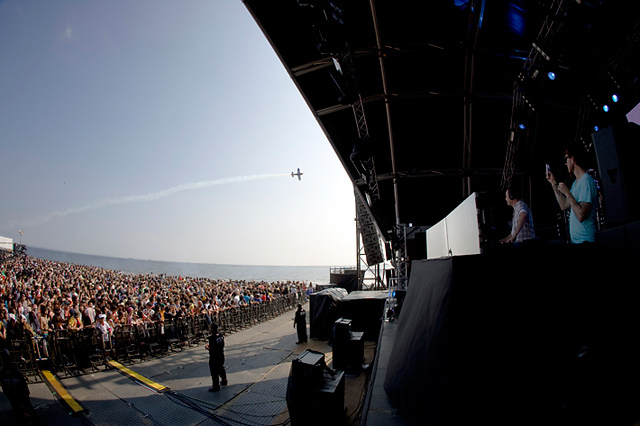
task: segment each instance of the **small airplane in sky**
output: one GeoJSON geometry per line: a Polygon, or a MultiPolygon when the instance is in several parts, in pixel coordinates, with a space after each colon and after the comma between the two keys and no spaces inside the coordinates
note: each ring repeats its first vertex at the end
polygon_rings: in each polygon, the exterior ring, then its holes
{"type": "Polygon", "coordinates": [[[294,176],[298,176],[298,179],[301,180],[301,175],[302,177],[303,173],[301,173],[299,167],[297,170],[297,173],[292,172],[291,175],[293,179],[294,176]]]}

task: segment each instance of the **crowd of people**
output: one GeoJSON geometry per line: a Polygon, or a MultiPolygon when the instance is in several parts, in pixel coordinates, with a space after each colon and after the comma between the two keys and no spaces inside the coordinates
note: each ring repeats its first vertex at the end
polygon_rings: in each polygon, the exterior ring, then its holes
{"type": "Polygon", "coordinates": [[[9,340],[45,336],[57,330],[79,330],[93,327],[105,334],[112,332],[118,325],[137,325],[189,316],[206,316],[214,319],[217,313],[235,307],[264,303],[293,294],[308,294],[313,288],[312,283],[286,281],[278,282],[221,280],[148,274],[132,274],[100,268],[39,259],[27,256],[11,256],[0,263],[0,351],[9,340]]]}

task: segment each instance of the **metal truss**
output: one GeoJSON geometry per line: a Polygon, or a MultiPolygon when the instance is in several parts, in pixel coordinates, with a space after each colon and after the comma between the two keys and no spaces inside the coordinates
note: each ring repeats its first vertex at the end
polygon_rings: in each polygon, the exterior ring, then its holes
{"type": "Polygon", "coordinates": [[[406,290],[408,286],[408,270],[407,257],[406,242],[407,238],[406,225],[400,224],[396,226],[396,235],[398,239],[398,246],[396,263],[397,281],[397,288],[400,290],[406,290]]]}
{"type": "Polygon", "coordinates": [[[551,0],[549,7],[549,12],[546,17],[535,41],[514,84],[512,102],[511,121],[501,184],[502,189],[509,187],[516,167],[516,157],[520,147],[521,135],[518,131],[516,119],[516,112],[521,108],[529,108],[535,112],[536,105],[528,100],[525,90],[527,84],[537,78],[544,63],[552,61],[551,53],[548,48],[565,23],[570,3],[575,3],[571,0],[551,0]]]}

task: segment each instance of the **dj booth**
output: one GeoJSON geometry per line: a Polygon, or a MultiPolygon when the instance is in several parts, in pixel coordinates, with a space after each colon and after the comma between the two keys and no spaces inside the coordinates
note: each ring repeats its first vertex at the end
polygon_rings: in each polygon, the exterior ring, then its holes
{"type": "Polygon", "coordinates": [[[474,255],[414,261],[409,284],[384,384],[388,397],[410,423],[430,425],[489,424],[634,424],[640,413],[640,295],[636,270],[639,258],[636,253],[593,245],[570,246],[539,243],[519,247],[503,246],[474,255]]]}

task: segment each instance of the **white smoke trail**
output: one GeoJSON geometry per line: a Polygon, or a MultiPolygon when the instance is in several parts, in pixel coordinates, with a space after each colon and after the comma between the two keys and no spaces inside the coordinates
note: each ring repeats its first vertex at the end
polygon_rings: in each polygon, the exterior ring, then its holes
{"type": "Polygon", "coordinates": [[[184,191],[206,188],[214,186],[257,180],[286,176],[290,176],[287,174],[263,174],[261,175],[252,175],[191,183],[181,185],[155,192],[141,195],[136,195],[98,200],[92,203],[81,206],[73,207],[63,211],[58,211],[52,212],[40,218],[27,223],[21,221],[21,225],[41,225],[51,220],[58,218],[62,218],[72,214],[76,214],[84,212],[88,210],[93,210],[107,206],[136,202],[145,202],[152,201],[168,197],[184,191]]]}

